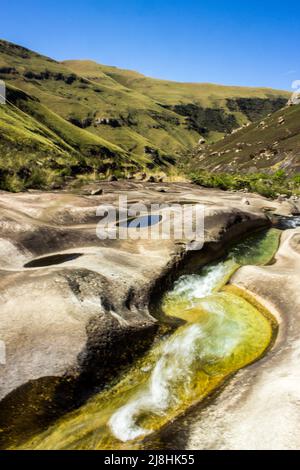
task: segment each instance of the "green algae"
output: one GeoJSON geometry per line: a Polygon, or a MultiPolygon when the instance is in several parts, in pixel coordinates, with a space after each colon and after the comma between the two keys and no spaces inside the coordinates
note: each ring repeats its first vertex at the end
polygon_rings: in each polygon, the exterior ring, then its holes
{"type": "Polygon", "coordinates": [[[279,246],[281,231],[273,228],[269,230],[255,233],[249,236],[243,241],[235,245],[229,250],[228,257],[234,260],[238,264],[242,266],[247,265],[266,265],[271,263],[276,253],[279,246]]]}

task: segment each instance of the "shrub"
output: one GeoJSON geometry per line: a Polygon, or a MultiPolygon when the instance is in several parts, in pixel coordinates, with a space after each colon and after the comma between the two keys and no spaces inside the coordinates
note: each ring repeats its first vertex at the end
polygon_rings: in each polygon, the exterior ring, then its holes
{"type": "Polygon", "coordinates": [[[283,193],[289,196],[293,194],[299,194],[300,186],[300,174],[293,177],[288,177],[282,169],[272,175],[260,173],[245,175],[238,174],[212,173],[201,170],[200,171],[192,173],[188,175],[193,182],[199,185],[206,187],[218,188],[224,190],[241,190],[245,189],[251,192],[257,193],[265,197],[274,198],[283,193]]]}

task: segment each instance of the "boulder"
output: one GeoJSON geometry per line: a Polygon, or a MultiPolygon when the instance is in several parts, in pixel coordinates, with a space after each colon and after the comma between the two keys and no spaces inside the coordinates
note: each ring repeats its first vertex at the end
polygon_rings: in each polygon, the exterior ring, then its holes
{"type": "Polygon", "coordinates": [[[149,183],[157,183],[157,178],[156,177],[152,175],[152,176],[149,177],[148,180],[149,183]]]}
{"type": "Polygon", "coordinates": [[[90,194],[92,196],[103,195],[103,191],[104,192],[102,188],[99,188],[92,190],[90,194]]]}
{"type": "Polygon", "coordinates": [[[109,175],[108,182],[114,182],[118,181],[118,179],[115,175],[111,175],[110,177],[109,175]]]}

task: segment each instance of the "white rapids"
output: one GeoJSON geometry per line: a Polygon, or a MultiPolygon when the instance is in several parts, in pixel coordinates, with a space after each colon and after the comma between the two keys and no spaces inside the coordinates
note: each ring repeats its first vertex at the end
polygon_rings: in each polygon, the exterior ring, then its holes
{"type": "Polygon", "coordinates": [[[116,438],[124,442],[135,439],[140,436],[145,436],[153,431],[145,429],[137,424],[138,417],[143,413],[164,414],[177,399],[175,388],[179,384],[188,389],[194,371],[192,366],[196,360],[204,364],[219,356],[223,357],[231,353],[239,339],[239,334],[232,335],[227,331],[225,318],[226,312],[216,303],[205,299],[216,290],[224,285],[236,265],[232,260],[205,268],[202,275],[192,275],[182,276],[175,284],[171,295],[184,297],[191,301],[191,307],[194,299],[203,299],[203,307],[212,314],[207,324],[201,325],[197,323],[185,326],[175,335],[168,339],[163,345],[158,359],[144,388],[140,391],[127,403],[116,411],[109,420],[110,429],[116,438]],[[215,338],[210,338],[210,330],[212,322],[216,330],[215,338]]]}
{"type": "Polygon", "coordinates": [[[203,334],[201,327],[195,324],[185,329],[184,333],[173,338],[166,342],[163,348],[161,356],[154,368],[145,389],[125,405],[115,412],[110,419],[109,424],[114,435],[123,442],[134,439],[141,435],[145,435],[151,432],[137,425],[135,421],[140,413],[146,411],[158,414],[163,413],[167,410],[173,400],[176,400],[176,396],[172,393],[172,389],[176,382],[182,381],[183,376],[187,387],[189,381],[191,372],[191,365],[195,359],[195,355],[197,342],[203,334]]]}
{"type": "Polygon", "coordinates": [[[233,260],[227,260],[229,261],[219,263],[203,269],[203,274],[196,274],[181,276],[175,284],[171,295],[181,295],[189,300],[198,299],[206,297],[226,284],[228,279],[237,265],[233,260]]]}

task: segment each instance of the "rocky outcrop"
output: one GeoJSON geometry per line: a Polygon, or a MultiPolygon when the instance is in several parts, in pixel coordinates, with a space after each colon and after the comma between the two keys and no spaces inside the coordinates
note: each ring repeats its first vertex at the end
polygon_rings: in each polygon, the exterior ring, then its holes
{"type": "Polygon", "coordinates": [[[251,122],[257,121],[262,119],[270,113],[274,113],[286,105],[287,101],[285,98],[272,99],[250,98],[237,98],[235,99],[228,99],[227,101],[228,107],[231,112],[240,112],[244,113],[251,122]]]}

